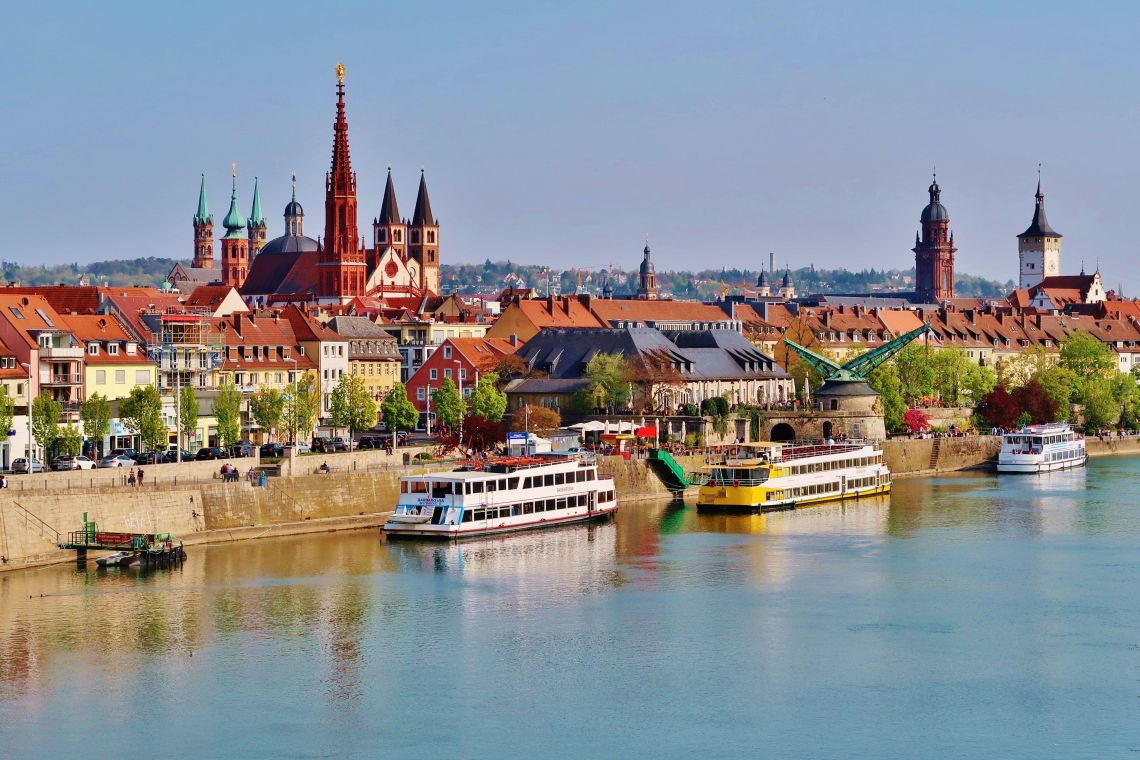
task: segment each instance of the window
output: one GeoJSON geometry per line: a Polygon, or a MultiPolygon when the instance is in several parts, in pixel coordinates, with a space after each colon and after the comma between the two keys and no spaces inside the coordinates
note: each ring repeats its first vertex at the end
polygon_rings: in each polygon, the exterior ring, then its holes
{"type": "Polygon", "coordinates": [[[96,384],[106,384],[106,370],[96,370],[95,376],[96,384]]]}
{"type": "Polygon", "coordinates": [[[125,384],[125,370],[115,370],[115,384],[125,384]]]}
{"type": "Polygon", "coordinates": [[[452,355],[451,346],[444,346],[444,359],[450,359],[452,355]]]}
{"type": "Polygon", "coordinates": [[[422,386],[417,389],[417,399],[423,401],[421,400],[425,400],[425,390],[422,386]]]}
{"type": "Polygon", "coordinates": [[[150,375],[149,370],[136,370],[135,377],[135,383],[139,385],[146,385],[150,384],[150,375]]]}
{"type": "Polygon", "coordinates": [[[93,342],[88,344],[87,351],[88,349],[88,354],[93,356],[98,355],[99,351],[99,347],[97,343],[93,342]]]}
{"type": "Polygon", "coordinates": [[[445,368],[444,371],[444,377],[449,379],[452,378],[452,372],[451,368],[445,368]]]}
{"type": "Polygon", "coordinates": [[[438,370],[435,368],[431,368],[429,374],[431,380],[438,380],[438,370]]]}
{"type": "Polygon", "coordinates": [[[119,347],[117,343],[108,343],[107,347],[107,351],[110,356],[117,356],[119,353],[119,347]]]}
{"type": "Polygon", "coordinates": [[[21,311],[17,307],[11,306],[8,308],[17,320],[23,320],[24,317],[21,311]]]}

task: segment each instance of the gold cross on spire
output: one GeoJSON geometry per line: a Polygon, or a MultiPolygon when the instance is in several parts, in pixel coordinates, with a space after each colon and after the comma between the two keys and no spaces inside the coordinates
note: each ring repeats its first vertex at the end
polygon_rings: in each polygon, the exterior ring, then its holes
{"type": "Polygon", "coordinates": [[[345,67],[343,63],[338,63],[336,67],[336,71],[338,82],[338,84],[343,85],[345,77],[345,67]]]}

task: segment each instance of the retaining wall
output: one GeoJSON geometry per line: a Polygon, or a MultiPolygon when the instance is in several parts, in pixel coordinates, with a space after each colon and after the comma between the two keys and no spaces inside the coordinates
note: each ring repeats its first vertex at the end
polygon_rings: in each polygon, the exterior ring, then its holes
{"type": "Polygon", "coordinates": [[[1001,445],[1001,437],[987,436],[970,436],[962,438],[918,439],[894,438],[883,442],[884,459],[894,476],[903,477],[945,471],[960,470],[978,466],[996,457],[1001,445]],[[934,457],[935,442],[939,443],[938,452],[934,457]]]}
{"type": "Polygon", "coordinates": [[[1108,439],[1102,439],[1098,437],[1087,437],[1086,442],[1087,451],[1090,457],[1120,454],[1140,454],[1140,437],[1132,437],[1108,439]]]}

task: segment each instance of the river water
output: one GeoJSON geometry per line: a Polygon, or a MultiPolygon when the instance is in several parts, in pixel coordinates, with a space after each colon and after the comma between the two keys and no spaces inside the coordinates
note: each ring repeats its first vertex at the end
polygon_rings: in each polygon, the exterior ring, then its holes
{"type": "Polygon", "coordinates": [[[613,522],[446,545],[383,542],[375,531],[325,534],[192,548],[184,567],[170,572],[77,571],[70,565],[0,575],[0,756],[15,758],[151,754],[187,757],[899,757],[1123,757],[1140,752],[1140,457],[1094,460],[1086,470],[1038,477],[968,474],[897,482],[892,497],[762,516],[707,516],[662,502],[628,502],[613,522]]]}

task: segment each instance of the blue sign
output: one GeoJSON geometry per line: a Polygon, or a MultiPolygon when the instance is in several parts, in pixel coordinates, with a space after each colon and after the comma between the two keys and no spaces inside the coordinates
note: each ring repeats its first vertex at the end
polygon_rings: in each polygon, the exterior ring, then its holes
{"type": "Polygon", "coordinates": [[[10,437],[15,436],[17,431],[13,429],[12,429],[7,432],[8,437],[10,437]]]}
{"type": "Polygon", "coordinates": [[[528,433],[524,432],[511,432],[507,434],[508,444],[512,442],[519,442],[525,444],[528,440],[528,433]]]}

